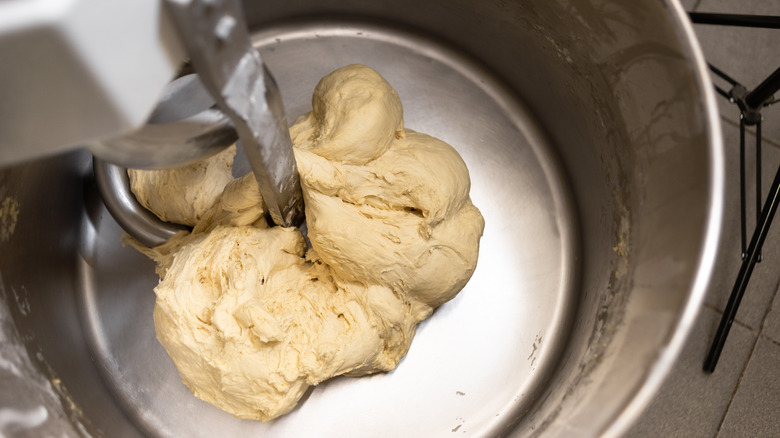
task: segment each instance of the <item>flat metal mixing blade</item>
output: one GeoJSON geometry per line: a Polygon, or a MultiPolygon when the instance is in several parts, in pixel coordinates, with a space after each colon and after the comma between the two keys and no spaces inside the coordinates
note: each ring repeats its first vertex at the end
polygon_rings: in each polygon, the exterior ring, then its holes
{"type": "Polygon", "coordinates": [[[206,89],[212,94],[218,106],[231,120],[237,132],[273,221],[278,225],[287,226],[297,225],[302,217],[303,205],[300,183],[281,97],[278,87],[259,54],[251,44],[241,2],[237,0],[165,0],[166,9],[176,28],[194,67],[206,89]]]}

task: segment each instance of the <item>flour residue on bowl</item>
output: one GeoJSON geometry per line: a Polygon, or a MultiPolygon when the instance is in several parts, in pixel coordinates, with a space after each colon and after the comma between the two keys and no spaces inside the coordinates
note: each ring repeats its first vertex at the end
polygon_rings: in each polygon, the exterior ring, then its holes
{"type": "MultiPolygon", "coordinates": [[[[90,436],[80,421],[80,417],[66,414],[61,403],[64,387],[46,378],[33,363],[14,323],[13,317],[7,303],[9,298],[4,289],[3,279],[0,274],[0,379],[3,383],[3,391],[0,391],[0,437],[9,434],[28,434],[32,436],[51,436],[55,435],[67,437],[90,436]]],[[[36,356],[42,362],[43,357],[40,351],[36,356]]]]}
{"type": "Polygon", "coordinates": [[[0,243],[9,240],[15,229],[18,219],[20,208],[19,203],[13,197],[7,196],[0,203],[0,243]]]}

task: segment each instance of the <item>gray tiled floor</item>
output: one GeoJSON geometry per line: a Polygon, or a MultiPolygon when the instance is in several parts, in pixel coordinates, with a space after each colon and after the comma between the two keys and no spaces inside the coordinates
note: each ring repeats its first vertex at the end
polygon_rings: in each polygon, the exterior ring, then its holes
{"type": "Polygon", "coordinates": [[[776,294],[770,311],[764,323],[762,334],[775,342],[780,343],[780,298],[776,294]]]}
{"type": "MultiPolygon", "coordinates": [[[[745,294],[715,373],[707,374],[702,371],[702,363],[714,335],[740,265],[739,171],[738,150],[739,133],[737,108],[719,97],[727,159],[727,183],[723,237],[713,279],[694,331],[688,340],[680,359],[655,399],[627,435],[633,437],[780,437],[780,298],[778,294],[780,271],[777,267],[780,259],[780,224],[771,229],[764,247],[764,261],[757,265],[745,294]]],[[[694,25],[695,30],[708,61],[751,89],[780,66],[780,30],[733,28],[718,26],[694,25]]],[[[681,2],[687,11],[773,15],[780,15],[780,0],[685,0],[681,2]]],[[[765,195],[780,161],[780,103],[764,110],[762,185],[765,195]]],[[[753,130],[748,133],[747,181],[749,214],[748,235],[749,239],[755,214],[755,181],[753,147],[753,130]]]]}
{"type": "Polygon", "coordinates": [[[678,363],[661,390],[644,415],[627,436],[632,437],[712,437],[716,435],[729,404],[734,389],[738,384],[741,373],[733,370],[741,370],[751,354],[756,337],[750,330],[739,324],[733,326],[720,363],[715,372],[711,376],[701,371],[703,359],[707,351],[706,341],[712,337],[720,318],[720,313],[706,307],[701,314],[678,363]]]}
{"type": "Polygon", "coordinates": [[[777,375],[778,367],[780,363],[780,345],[764,337],[760,336],[749,362],[727,412],[719,433],[720,436],[768,437],[780,437],[780,421],[778,421],[778,409],[780,405],[780,380],[777,375]]]}

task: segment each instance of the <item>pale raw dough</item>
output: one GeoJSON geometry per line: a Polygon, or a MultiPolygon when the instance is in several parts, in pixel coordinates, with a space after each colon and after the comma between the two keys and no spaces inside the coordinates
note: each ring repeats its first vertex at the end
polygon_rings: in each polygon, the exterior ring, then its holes
{"type": "Polygon", "coordinates": [[[219,198],[227,184],[233,179],[231,171],[236,149],[234,145],[207,159],[177,168],[157,170],[142,170],[128,169],[128,176],[132,191],[140,203],[164,221],[192,226],[196,225],[205,213],[219,198]]]}
{"type": "MultiPolygon", "coordinates": [[[[435,307],[456,296],[475,270],[484,220],[469,198],[470,181],[467,169],[459,154],[445,142],[403,128],[402,106],[398,95],[380,75],[366,66],[354,65],[339,69],[322,79],[314,92],[312,112],[299,118],[291,130],[304,195],[307,225],[312,248],[307,251],[303,235],[295,228],[267,227],[258,187],[251,177],[230,182],[223,196],[204,214],[192,233],[181,233],[159,247],[145,251],[156,259],[162,280],[155,290],[157,296],[154,317],[158,339],[172,358],[186,384],[196,396],[240,418],[268,420],[290,411],[308,388],[338,374],[361,375],[393,369],[408,350],[418,323],[429,316],[435,307]]],[[[169,187],[158,186],[153,189],[163,191],[169,187]]]]}

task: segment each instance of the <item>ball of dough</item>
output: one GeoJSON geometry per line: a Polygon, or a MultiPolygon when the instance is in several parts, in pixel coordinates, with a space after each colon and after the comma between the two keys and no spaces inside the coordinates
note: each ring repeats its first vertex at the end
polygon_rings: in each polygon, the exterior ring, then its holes
{"type": "Polygon", "coordinates": [[[315,89],[312,100],[313,111],[305,117],[307,121],[304,126],[314,128],[313,135],[309,136],[306,143],[298,143],[297,147],[310,149],[317,154],[329,159],[351,164],[364,164],[378,157],[388,149],[396,136],[403,136],[403,110],[399,96],[386,80],[374,70],[364,65],[351,65],[339,69],[321,79],[315,89]],[[358,113],[361,117],[353,117],[358,113]]]}
{"type": "MultiPolygon", "coordinates": [[[[185,383],[196,396],[241,418],[269,420],[290,411],[308,388],[336,375],[360,375],[392,370],[409,349],[417,324],[432,314],[434,308],[457,295],[475,270],[484,220],[469,198],[470,182],[467,167],[456,150],[441,140],[403,128],[402,107],[396,93],[380,75],[366,66],[347,66],[324,77],[314,92],[313,112],[301,117],[290,130],[305,202],[306,221],[312,248],[308,249],[298,229],[267,226],[262,218],[262,200],[253,179],[237,180],[227,185],[222,196],[200,218],[191,234],[181,233],[159,247],[144,252],[156,259],[162,280],[156,288],[154,319],[158,339],[172,358],[185,383]]],[[[174,188],[162,185],[155,188],[163,193],[174,188]]]]}

